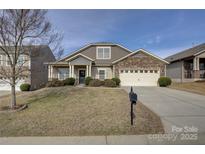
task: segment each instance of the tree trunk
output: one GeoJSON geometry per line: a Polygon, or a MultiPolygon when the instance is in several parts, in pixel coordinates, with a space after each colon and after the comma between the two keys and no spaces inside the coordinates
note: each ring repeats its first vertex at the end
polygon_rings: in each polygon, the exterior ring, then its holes
{"type": "Polygon", "coordinates": [[[16,97],[15,84],[12,84],[11,89],[11,108],[14,109],[16,105],[16,97]]]}
{"type": "Polygon", "coordinates": [[[16,81],[15,78],[15,67],[13,67],[12,70],[12,80],[11,84],[12,82],[11,87],[11,108],[14,109],[16,105],[16,97],[15,84],[16,84],[15,81],[16,81]]]}

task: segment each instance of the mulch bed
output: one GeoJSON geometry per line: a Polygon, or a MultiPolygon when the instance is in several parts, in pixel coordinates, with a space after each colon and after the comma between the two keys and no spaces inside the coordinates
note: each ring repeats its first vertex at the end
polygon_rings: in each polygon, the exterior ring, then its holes
{"type": "Polygon", "coordinates": [[[13,108],[12,108],[9,106],[2,106],[0,109],[0,113],[5,112],[16,112],[21,111],[27,108],[28,107],[27,104],[19,104],[21,105],[17,105],[13,108]]]}

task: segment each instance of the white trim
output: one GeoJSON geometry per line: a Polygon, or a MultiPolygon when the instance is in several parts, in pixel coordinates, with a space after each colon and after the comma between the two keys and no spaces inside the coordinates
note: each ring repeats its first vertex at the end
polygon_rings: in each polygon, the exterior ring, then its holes
{"type": "Polygon", "coordinates": [[[106,70],[108,69],[104,68],[97,68],[98,72],[98,79],[100,79],[99,75],[99,71],[102,70],[106,71],[105,72],[105,78],[103,79],[107,79],[107,71],[106,70]]]}
{"type": "Polygon", "coordinates": [[[196,56],[197,56],[205,52],[205,50],[203,50],[197,53],[193,55],[196,56]]]}
{"type": "Polygon", "coordinates": [[[7,63],[9,62],[9,58],[7,54],[6,57],[6,66],[11,66],[7,63]]]}
{"type": "Polygon", "coordinates": [[[102,60],[111,59],[111,47],[109,46],[97,46],[96,49],[96,59],[102,60]],[[109,58],[104,58],[104,49],[107,48],[109,49],[109,58]],[[98,55],[98,49],[103,49],[103,58],[99,58],[98,55]]]}
{"type": "Polygon", "coordinates": [[[124,59],[137,53],[140,52],[140,51],[145,53],[155,58],[159,59],[159,60],[164,62],[168,64],[170,63],[157,56],[143,49],[139,49],[135,51],[117,60],[111,63],[114,64],[124,59]]]}
{"type": "Polygon", "coordinates": [[[90,76],[89,75],[88,72],[89,74],[89,65],[86,65],[86,77],[90,76]]]}
{"type": "Polygon", "coordinates": [[[69,61],[69,77],[73,77],[70,75],[72,74],[71,69],[72,69],[69,61]]]}
{"type": "Polygon", "coordinates": [[[91,61],[95,61],[94,60],[80,53],[72,57],[70,57],[70,58],[65,60],[65,61],[69,61],[79,56],[81,56],[91,61]]]}

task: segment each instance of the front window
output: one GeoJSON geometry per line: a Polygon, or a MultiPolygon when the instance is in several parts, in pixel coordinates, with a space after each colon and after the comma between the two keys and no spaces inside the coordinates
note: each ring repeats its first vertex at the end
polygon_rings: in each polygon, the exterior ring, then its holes
{"type": "Polygon", "coordinates": [[[200,63],[200,70],[205,70],[205,63],[200,63]]]}
{"type": "Polygon", "coordinates": [[[25,59],[24,55],[20,55],[18,58],[18,62],[17,62],[19,66],[20,66],[24,65],[25,61],[25,59]]]}
{"type": "Polygon", "coordinates": [[[69,69],[67,68],[59,68],[58,71],[58,76],[59,80],[64,80],[69,77],[69,69]]]}
{"type": "MultiPolygon", "coordinates": [[[[6,65],[9,66],[10,65],[10,61],[8,56],[6,56],[6,65]]],[[[13,61],[12,54],[11,56],[10,54],[10,58],[13,63],[13,61]]]]}
{"type": "Polygon", "coordinates": [[[99,79],[101,80],[104,80],[106,75],[105,70],[100,70],[98,71],[99,75],[99,79]]]}
{"type": "Polygon", "coordinates": [[[96,56],[97,54],[97,59],[111,59],[111,48],[109,47],[97,47],[97,51],[96,56]]]}

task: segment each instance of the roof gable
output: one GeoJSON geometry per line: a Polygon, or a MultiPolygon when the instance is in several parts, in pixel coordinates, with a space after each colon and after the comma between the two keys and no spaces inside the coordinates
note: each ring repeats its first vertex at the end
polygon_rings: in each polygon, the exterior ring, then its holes
{"type": "Polygon", "coordinates": [[[82,57],[90,61],[95,61],[89,57],[86,56],[80,53],[78,54],[73,56],[69,58],[64,60],[65,61],[71,61],[76,58],[78,57],[82,57]]]}
{"type": "Polygon", "coordinates": [[[181,52],[179,52],[173,55],[169,56],[166,58],[164,59],[166,60],[170,62],[171,62],[179,60],[190,57],[195,56],[204,52],[205,52],[205,43],[204,43],[202,44],[201,44],[197,46],[184,50],[181,52]]]}
{"type": "Polygon", "coordinates": [[[74,52],[63,58],[57,61],[64,61],[64,60],[73,56],[82,52],[86,49],[92,46],[117,46],[123,49],[129,53],[133,52],[132,51],[126,48],[119,44],[117,44],[106,42],[101,42],[97,43],[92,43],[85,46],[74,52]]]}
{"type": "Polygon", "coordinates": [[[117,60],[111,63],[113,64],[117,63],[131,56],[133,56],[140,52],[142,52],[157,59],[163,62],[168,64],[169,63],[165,60],[164,60],[161,58],[143,49],[139,49],[135,51],[117,60]]]}

